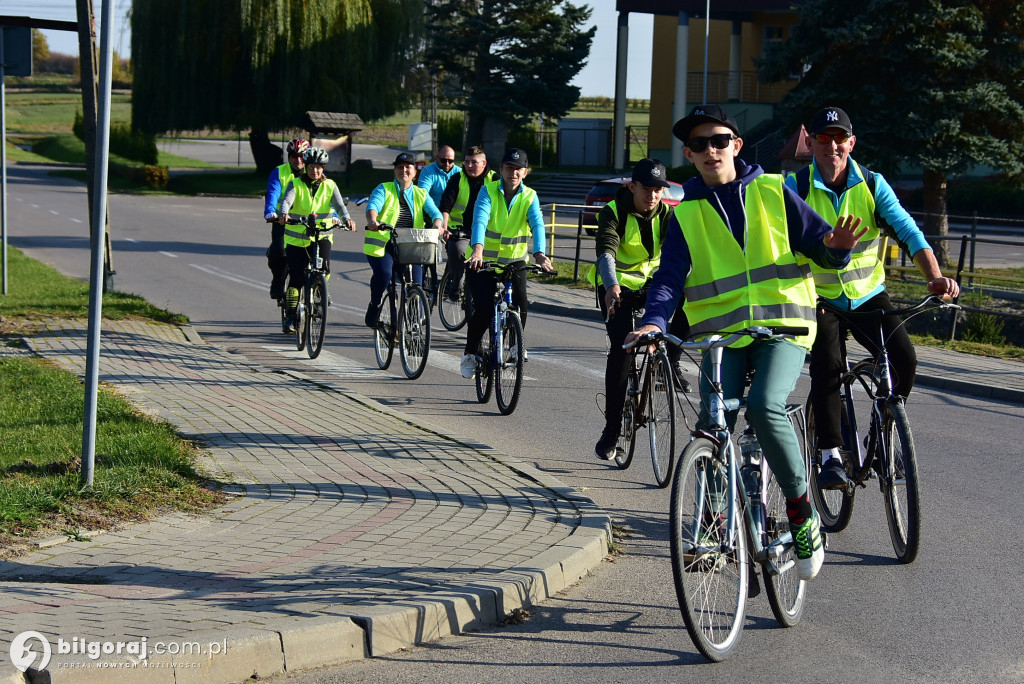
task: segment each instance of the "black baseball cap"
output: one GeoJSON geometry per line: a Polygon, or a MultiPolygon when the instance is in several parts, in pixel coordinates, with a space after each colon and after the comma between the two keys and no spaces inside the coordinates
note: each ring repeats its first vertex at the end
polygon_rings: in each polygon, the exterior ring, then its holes
{"type": "Polygon", "coordinates": [[[718,105],[704,104],[693,108],[689,115],[676,122],[672,130],[674,136],[685,143],[688,139],[693,128],[704,123],[713,123],[727,126],[737,137],[741,137],[735,119],[718,105]]]}
{"type": "Polygon", "coordinates": [[[853,134],[852,124],[849,117],[845,111],[837,107],[829,106],[818,111],[813,118],[809,132],[813,135],[820,133],[827,129],[832,128],[840,129],[850,135],[853,134]]]}
{"type": "Polygon", "coordinates": [[[639,183],[644,186],[649,187],[670,187],[667,178],[667,171],[665,166],[660,160],[651,158],[645,158],[638,161],[633,169],[632,176],[632,181],[639,183]]]}
{"type": "Polygon", "coordinates": [[[414,155],[408,152],[403,152],[398,154],[393,163],[393,167],[401,164],[410,164],[415,165],[416,161],[414,155]]]}
{"type": "Polygon", "coordinates": [[[516,148],[511,148],[506,151],[501,163],[504,164],[509,164],[520,167],[525,168],[529,167],[527,154],[524,150],[516,148]]]}

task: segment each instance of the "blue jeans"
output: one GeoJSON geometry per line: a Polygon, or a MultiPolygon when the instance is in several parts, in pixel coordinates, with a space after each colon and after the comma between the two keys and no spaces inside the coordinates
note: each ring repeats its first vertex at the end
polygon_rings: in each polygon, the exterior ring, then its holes
{"type": "MultiPolygon", "coordinates": [[[[755,370],[747,398],[747,419],[754,429],[765,457],[785,496],[790,499],[802,496],[807,492],[806,469],[796,433],[786,412],[786,404],[797,383],[808,351],[788,340],[775,339],[755,342],[743,348],[724,348],[721,375],[723,392],[726,398],[743,397],[748,370],[755,370]]],[[[699,388],[702,400],[699,426],[706,427],[709,421],[705,410],[710,392],[710,357],[706,354],[703,361],[699,388]]],[[[731,411],[726,416],[730,431],[735,425],[738,411],[731,411]]]]}
{"type": "MultiPolygon", "coordinates": [[[[377,257],[367,255],[367,260],[372,270],[372,274],[370,282],[370,297],[372,303],[379,306],[383,299],[384,294],[390,282],[395,260],[391,249],[385,249],[385,256],[377,257]]],[[[423,279],[423,265],[414,265],[413,270],[413,278],[416,283],[422,285],[423,279]]]]}

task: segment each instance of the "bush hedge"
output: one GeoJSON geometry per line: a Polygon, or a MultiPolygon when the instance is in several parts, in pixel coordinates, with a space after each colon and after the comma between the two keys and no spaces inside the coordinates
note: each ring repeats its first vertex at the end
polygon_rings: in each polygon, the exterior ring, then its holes
{"type": "MultiPolygon", "coordinates": [[[[113,123],[110,128],[109,148],[111,152],[120,156],[149,165],[156,165],[158,161],[158,152],[155,141],[155,137],[131,129],[130,125],[126,123],[113,123]]],[[[75,136],[84,141],[84,119],[81,111],[76,111],[75,118],[72,129],[75,136]]]]}

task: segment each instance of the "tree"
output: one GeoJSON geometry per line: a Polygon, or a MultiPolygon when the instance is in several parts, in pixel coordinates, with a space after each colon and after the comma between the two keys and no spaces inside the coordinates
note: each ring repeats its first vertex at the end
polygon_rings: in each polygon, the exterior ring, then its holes
{"type": "Polygon", "coordinates": [[[427,39],[426,62],[433,71],[443,76],[447,92],[457,98],[459,107],[467,112],[467,140],[474,144],[484,140],[485,125],[494,123],[510,128],[520,126],[540,112],[555,118],[566,115],[576,103],[581,93],[569,83],[585,64],[596,28],[582,30],[592,11],[586,6],[577,6],[562,0],[434,0],[427,8],[427,39]]]}
{"type": "Polygon", "coordinates": [[[368,121],[392,114],[407,102],[401,81],[422,38],[423,0],[178,0],[134,0],[132,14],[133,125],[148,133],[216,128],[227,130],[253,129],[254,146],[268,142],[266,131],[297,125],[306,110],[355,112],[368,121]]]}
{"type": "Polygon", "coordinates": [[[50,51],[46,37],[39,29],[31,28],[33,70],[42,70],[50,58],[50,51]]]}
{"type": "MultiPolygon", "coordinates": [[[[762,82],[777,82],[806,69],[797,87],[780,103],[780,115],[792,124],[809,121],[814,111],[831,103],[849,112],[858,137],[856,156],[890,175],[896,174],[903,162],[922,166],[926,236],[945,237],[948,233],[946,206],[946,180],[979,165],[992,165],[1017,183],[1024,183],[1024,5],[1012,0],[873,0],[856,12],[837,12],[832,0],[805,0],[796,4],[801,17],[788,41],[774,48],[759,65],[762,82]]],[[[945,240],[931,240],[938,259],[949,262],[945,240]]]]}

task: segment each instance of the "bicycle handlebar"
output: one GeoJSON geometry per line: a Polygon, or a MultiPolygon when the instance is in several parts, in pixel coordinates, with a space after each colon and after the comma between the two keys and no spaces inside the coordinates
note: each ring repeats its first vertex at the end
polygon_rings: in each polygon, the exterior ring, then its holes
{"type": "Polygon", "coordinates": [[[547,271],[535,264],[525,264],[513,269],[511,263],[507,264],[493,262],[484,262],[477,271],[481,273],[486,272],[490,272],[499,275],[506,275],[513,274],[525,271],[540,275],[555,275],[555,273],[547,271]]]}
{"type": "Polygon", "coordinates": [[[961,309],[959,305],[952,302],[946,301],[935,295],[929,294],[916,304],[906,308],[887,310],[877,309],[870,311],[848,310],[838,307],[827,300],[819,298],[818,305],[831,312],[846,317],[879,318],[886,316],[906,316],[917,313],[929,308],[948,308],[961,309]]]}
{"type": "Polygon", "coordinates": [[[684,349],[704,350],[727,346],[741,338],[749,336],[755,339],[790,338],[808,335],[810,331],[806,326],[752,326],[732,333],[713,333],[699,341],[684,341],[673,335],[656,330],[646,333],[635,340],[622,346],[627,350],[641,344],[649,345],[661,340],[665,340],[674,346],[684,349]]]}

